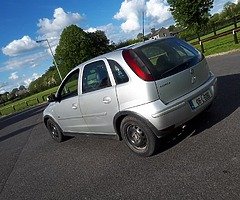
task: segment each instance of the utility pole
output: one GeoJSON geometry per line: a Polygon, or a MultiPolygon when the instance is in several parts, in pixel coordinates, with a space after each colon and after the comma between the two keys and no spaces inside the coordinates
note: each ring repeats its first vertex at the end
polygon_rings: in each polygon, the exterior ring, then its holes
{"type": "Polygon", "coordinates": [[[64,79],[62,77],[59,69],[56,61],[51,47],[49,43],[48,39],[42,39],[44,40],[39,40],[35,42],[38,43],[47,42],[49,49],[51,54],[56,68],[59,75],[61,81],[64,79]]]}
{"type": "Polygon", "coordinates": [[[143,38],[143,42],[145,40],[144,37],[145,37],[144,33],[145,35],[144,30],[144,10],[142,13],[142,23],[143,31],[142,29],[143,38]]]}

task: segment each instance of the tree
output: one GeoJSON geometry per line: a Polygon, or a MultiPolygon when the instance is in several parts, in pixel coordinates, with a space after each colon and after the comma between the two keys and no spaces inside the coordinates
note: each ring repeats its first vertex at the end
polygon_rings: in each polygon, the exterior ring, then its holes
{"type": "Polygon", "coordinates": [[[14,88],[11,92],[13,94],[15,94],[19,91],[18,88],[14,88]]]}
{"type": "Polygon", "coordinates": [[[223,10],[222,14],[225,19],[229,19],[232,18],[238,14],[238,9],[237,5],[229,1],[228,2],[224,4],[223,10]]]}
{"type": "Polygon", "coordinates": [[[88,33],[88,36],[90,40],[91,57],[95,57],[108,52],[112,49],[111,48],[109,44],[109,40],[108,39],[103,31],[97,30],[97,31],[92,33],[88,33]]]}
{"type": "Polygon", "coordinates": [[[79,64],[87,60],[91,57],[90,52],[90,41],[87,36],[89,36],[82,29],[75,25],[70,25],[64,29],[61,35],[59,43],[56,49],[56,52],[55,57],[62,75],[65,76],[71,69],[75,67],[79,64]]]}
{"type": "Polygon", "coordinates": [[[180,32],[181,30],[181,28],[177,26],[173,25],[170,25],[168,29],[169,31],[173,33],[180,32]]]}
{"type": "Polygon", "coordinates": [[[8,101],[9,93],[10,92],[6,92],[2,94],[0,94],[0,103],[3,103],[8,101]]]}
{"type": "Polygon", "coordinates": [[[134,44],[138,43],[142,41],[142,39],[130,39],[128,40],[119,42],[116,46],[115,48],[117,49],[120,48],[134,44]]]}
{"type": "Polygon", "coordinates": [[[175,26],[174,25],[170,25],[168,29],[170,32],[174,32],[175,28],[175,26]]]}
{"type": "Polygon", "coordinates": [[[209,13],[210,10],[213,6],[213,0],[194,0],[196,1],[188,0],[167,0],[170,6],[170,10],[176,22],[183,28],[194,29],[195,31],[199,31],[204,25],[206,25],[209,19],[210,14],[209,13]]]}
{"type": "Polygon", "coordinates": [[[215,13],[215,14],[211,16],[210,21],[211,24],[213,24],[218,22],[222,19],[220,19],[220,14],[219,13],[215,13]]]}
{"type": "Polygon", "coordinates": [[[137,38],[139,40],[143,40],[144,38],[144,37],[143,33],[138,33],[137,38]]]}
{"type": "Polygon", "coordinates": [[[22,84],[19,88],[20,91],[25,90],[26,90],[26,87],[23,85],[22,84]]]}
{"type": "Polygon", "coordinates": [[[55,66],[51,66],[42,76],[35,80],[31,82],[28,88],[28,89],[31,95],[32,94],[37,93],[48,89],[56,86],[60,84],[61,82],[59,75],[55,66]]]}
{"type": "Polygon", "coordinates": [[[60,70],[64,77],[71,69],[84,62],[92,58],[110,51],[112,47],[109,45],[109,41],[103,31],[97,31],[93,33],[85,33],[82,29],[75,25],[70,25],[64,29],[61,35],[60,39],[59,44],[56,49],[55,57],[60,69],[60,70]]]}

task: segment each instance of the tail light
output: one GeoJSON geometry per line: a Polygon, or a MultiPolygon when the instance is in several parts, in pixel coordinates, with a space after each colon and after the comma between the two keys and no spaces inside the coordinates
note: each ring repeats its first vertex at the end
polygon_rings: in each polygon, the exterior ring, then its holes
{"type": "Polygon", "coordinates": [[[143,62],[133,50],[123,50],[122,54],[124,59],[129,66],[137,76],[141,78],[142,80],[147,81],[154,81],[154,79],[150,72],[143,62]]]}

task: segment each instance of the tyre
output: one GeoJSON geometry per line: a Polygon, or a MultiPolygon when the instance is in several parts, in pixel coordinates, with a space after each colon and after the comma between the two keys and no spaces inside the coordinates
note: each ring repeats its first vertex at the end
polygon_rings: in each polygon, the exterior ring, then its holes
{"type": "Polygon", "coordinates": [[[155,135],[147,125],[141,121],[133,117],[125,117],[121,123],[120,128],[121,134],[123,139],[129,148],[135,153],[140,156],[146,157],[150,156],[154,153],[157,139],[155,135]]]}
{"type": "Polygon", "coordinates": [[[63,141],[63,135],[60,128],[59,127],[53,120],[49,119],[47,121],[47,128],[51,136],[55,141],[60,143],[61,142],[63,141]]]}

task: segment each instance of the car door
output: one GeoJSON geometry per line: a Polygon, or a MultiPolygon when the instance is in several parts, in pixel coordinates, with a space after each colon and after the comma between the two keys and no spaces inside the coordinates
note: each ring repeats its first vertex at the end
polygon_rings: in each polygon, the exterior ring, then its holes
{"type": "Polygon", "coordinates": [[[113,119],[115,115],[119,110],[119,107],[116,94],[115,87],[115,82],[108,64],[107,60],[103,59],[91,63],[84,66],[82,77],[82,93],[80,96],[80,105],[83,116],[87,124],[89,129],[92,133],[105,134],[114,134],[113,119]]]}
{"type": "Polygon", "coordinates": [[[76,69],[76,70],[70,73],[65,79],[61,85],[57,93],[57,99],[59,100],[56,104],[54,108],[54,112],[56,113],[58,122],[60,126],[64,132],[74,132],[72,133],[79,132],[89,132],[89,130],[87,127],[82,115],[79,104],[79,98],[78,94],[79,90],[79,69],[76,69]]]}

